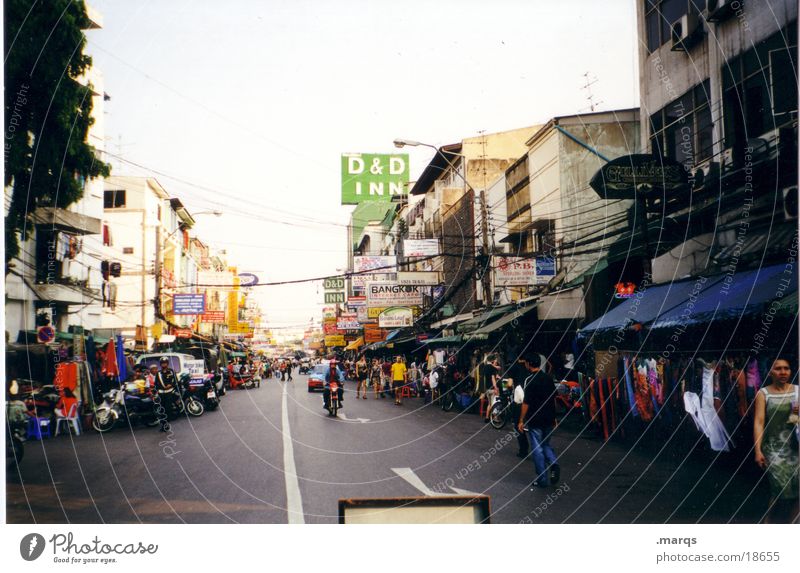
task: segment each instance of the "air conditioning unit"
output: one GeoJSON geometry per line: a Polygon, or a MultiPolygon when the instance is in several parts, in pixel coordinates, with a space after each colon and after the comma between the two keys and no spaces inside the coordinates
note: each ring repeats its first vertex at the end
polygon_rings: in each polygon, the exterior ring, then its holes
{"type": "Polygon", "coordinates": [[[798,217],[798,186],[790,186],[792,187],[787,187],[782,190],[783,200],[783,207],[784,215],[786,220],[796,220],[798,217]]]}
{"type": "Polygon", "coordinates": [[[734,15],[736,11],[734,6],[741,7],[742,3],[740,0],[708,0],[707,9],[708,12],[707,21],[714,22],[720,22],[725,20],[734,15]]]}
{"type": "Polygon", "coordinates": [[[702,24],[697,14],[689,13],[684,15],[672,24],[672,51],[688,51],[701,37],[703,30],[702,24]]]}

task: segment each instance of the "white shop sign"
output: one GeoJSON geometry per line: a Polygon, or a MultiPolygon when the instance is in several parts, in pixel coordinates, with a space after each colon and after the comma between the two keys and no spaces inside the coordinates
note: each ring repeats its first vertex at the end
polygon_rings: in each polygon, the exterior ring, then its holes
{"type": "Polygon", "coordinates": [[[369,282],[366,287],[367,307],[421,306],[423,303],[423,295],[425,288],[414,285],[401,285],[395,282],[369,282]]]}

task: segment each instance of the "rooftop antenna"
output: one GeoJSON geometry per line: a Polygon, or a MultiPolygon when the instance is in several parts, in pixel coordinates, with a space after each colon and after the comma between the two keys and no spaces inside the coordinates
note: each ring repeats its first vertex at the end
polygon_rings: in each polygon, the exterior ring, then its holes
{"type": "Polygon", "coordinates": [[[592,85],[598,82],[598,78],[595,76],[590,78],[590,72],[588,71],[583,74],[586,83],[585,83],[582,89],[586,90],[587,94],[586,98],[589,102],[589,106],[583,110],[588,110],[592,112],[595,112],[598,106],[604,102],[602,100],[598,101],[594,101],[594,96],[591,89],[592,85]]]}

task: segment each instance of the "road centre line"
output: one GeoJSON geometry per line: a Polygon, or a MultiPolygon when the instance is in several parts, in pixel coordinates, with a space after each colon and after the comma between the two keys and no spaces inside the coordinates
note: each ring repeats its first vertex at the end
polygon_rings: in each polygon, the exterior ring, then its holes
{"type": "Polygon", "coordinates": [[[287,391],[288,385],[284,383],[282,393],[282,427],[284,472],[287,500],[287,512],[289,524],[305,524],[304,518],[301,495],[294,456],[288,414],[287,391]]]}

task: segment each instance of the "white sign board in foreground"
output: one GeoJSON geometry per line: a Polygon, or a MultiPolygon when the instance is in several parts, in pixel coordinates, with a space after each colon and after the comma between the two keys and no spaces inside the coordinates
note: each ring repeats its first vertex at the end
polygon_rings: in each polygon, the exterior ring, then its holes
{"type": "Polygon", "coordinates": [[[534,258],[516,257],[494,257],[493,265],[495,277],[495,285],[504,287],[509,286],[532,286],[536,284],[536,267],[534,258]]]}
{"type": "Polygon", "coordinates": [[[439,254],[439,243],[438,239],[405,239],[403,242],[403,253],[405,257],[416,257],[435,256],[439,254]]]}
{"type": "Polygon", "coordinates": [[[401,285],[395,282],[369,282],[366,287],[367,307],[374,307],[415,306],[422,306],[424,287],[413,285],[401,285]]]}
{"type": "Polygon", "coordinates": [[[396,272],[396,256],[358,256],[353,258],[353,267],[354,273],[363,273],[352,275],[352,286],[355,288],[364,288],[369,281],[374,280],[369,274],[366,274],[367,271],[375,270],[377,274],[392,274],[396,272]]]}
{"type": "Polygon", "coordinates": [[[397,273],[397,283],[403,285],[435,286],[441,284],[440,275],[439,271],[402,271],[397,273]]]}

